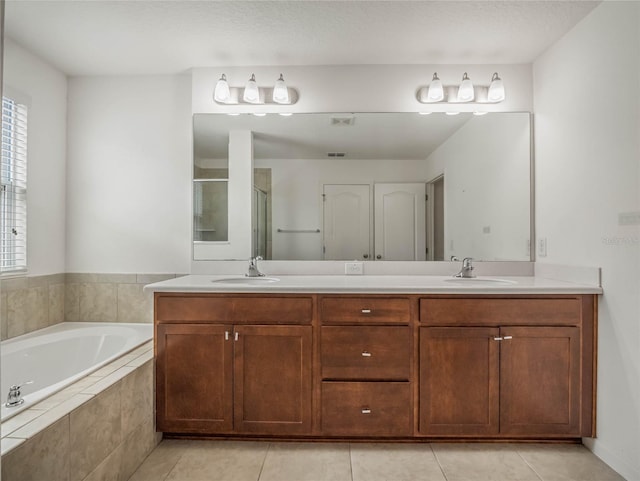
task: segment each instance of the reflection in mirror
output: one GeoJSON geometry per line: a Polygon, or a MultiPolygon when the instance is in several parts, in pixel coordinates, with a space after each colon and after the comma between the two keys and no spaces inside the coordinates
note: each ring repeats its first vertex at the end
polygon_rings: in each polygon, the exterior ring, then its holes
{"type": "Polygon", "coordinates": [[[226,182],[229,132],[235,130],[251,132],[253,137],[254,186],[252,199],[253,219],[253,252],[246,253],[279,260],[448,260],[453,256],[489,260],[529,261],[531,193],[530,164],[530,117],[528,113],[494,113],[481,116],[401,113],[358,113],[354,114],[298,114],[288,117],[274,115],[259,117],[250,115],[198,114],[194,115],[194,241],[205,242],[222,240],[224,229],[218,234],[218,225],[228,221],[226,199],[220,181],[226,182]],[[196,184],[212,184],[207,189],[196,184]]]}

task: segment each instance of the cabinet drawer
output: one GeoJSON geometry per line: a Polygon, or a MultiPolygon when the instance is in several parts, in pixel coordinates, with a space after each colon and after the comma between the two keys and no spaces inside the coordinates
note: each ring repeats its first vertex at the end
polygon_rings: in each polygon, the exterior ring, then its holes
{"type": "Polygon", "coordinates": [[[234,296],[230,297],[214,296],[175,296],[156,294],[155,304],[156,320],[160,322],[221,322],[237,324],[249,323],[268,324],[310,324],[313,314],[313,303],[311,297],[255,296],[234,296]]]}
{"type": "Polygon", "coordinates": [[[420,321],[429,325],[442,326],[469,325],[497,326],[502,325],[580,325],[582,312],[581,307],[582,302],[579,296],[570,298],[501,298],[489,299],[467,298],[448,298],[420,299],[420,321]]]}
{"type": "Polygon", "coordinates": [[[409,380],[410,372],[412,354],[412,344],[411,331],[410,327],[324,326],[321,329],[321,362],[323,379],[360,380],[409,380]]]}
{"type": "Polygon", "coordinates": [[[389,435],[399,436],[409,436],[412,431],[411,385],[407,382],[322,382],[322,432],[326,435],[381,436],[389,435]]]}
{"type": "Polygon", "coordinates": [[[411,316],[409,299],[405,298],[354,297],[323,297],[321,301],[321,319],[324,324],[352,324],[356,323],[371,324],[408,324],[411,316]]]}

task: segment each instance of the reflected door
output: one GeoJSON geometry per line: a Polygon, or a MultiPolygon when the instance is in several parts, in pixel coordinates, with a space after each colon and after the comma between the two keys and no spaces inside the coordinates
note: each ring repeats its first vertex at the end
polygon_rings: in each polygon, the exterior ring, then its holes
{"type": "Polygon", "coordinates": [[[374,185],[375,239],[375,260],[405,261],[414,260],[426,260],[426,185],[422,183],[383,183],[374,185]]]}
{"type": "Polygon", "coordinates": [[[348,185],[325,184],[323,189],[324,209],[324,229],[323,260],[361,260],[370,258],[370,186],[358,184],[348,185]]]}

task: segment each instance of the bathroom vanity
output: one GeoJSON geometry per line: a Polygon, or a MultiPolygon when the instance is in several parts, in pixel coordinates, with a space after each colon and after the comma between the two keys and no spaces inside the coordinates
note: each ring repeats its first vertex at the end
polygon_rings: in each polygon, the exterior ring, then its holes
{"type": "Polygon", "coordinates": [[[154,284],[156,375],[157,429],[169,435],[240,437],[338,438],[436,438],[541,439],[576,438],[595,435],[595,356],[597,288],[529,277],[503,282],[454,283],[437,276],[284,276],[277,282],[257,285],[216,282],[214,276],[189,276],[154,284]]]}

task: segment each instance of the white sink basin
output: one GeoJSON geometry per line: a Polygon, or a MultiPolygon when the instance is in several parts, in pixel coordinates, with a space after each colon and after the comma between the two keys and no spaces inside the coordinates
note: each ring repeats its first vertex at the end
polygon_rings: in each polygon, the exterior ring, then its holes
{"type": "Polygon", "coordinates": [[[217,279],[212,281],[214,283],[224,284],[241,285],[259,285],[272,283],[281,281],[279,278],[271,277],[234,277],[230,278],[217,279]]]}
{"type": "Polygon", "coordinates": [[[479,286],[486,285],[484,286],[493,285],[511,285],[518,284],[514,281],[505,279],[476,277],[474,278],[462,278],[452,277],[444,280],[444,282],[461,285],[466,285],[479,286]]]}

